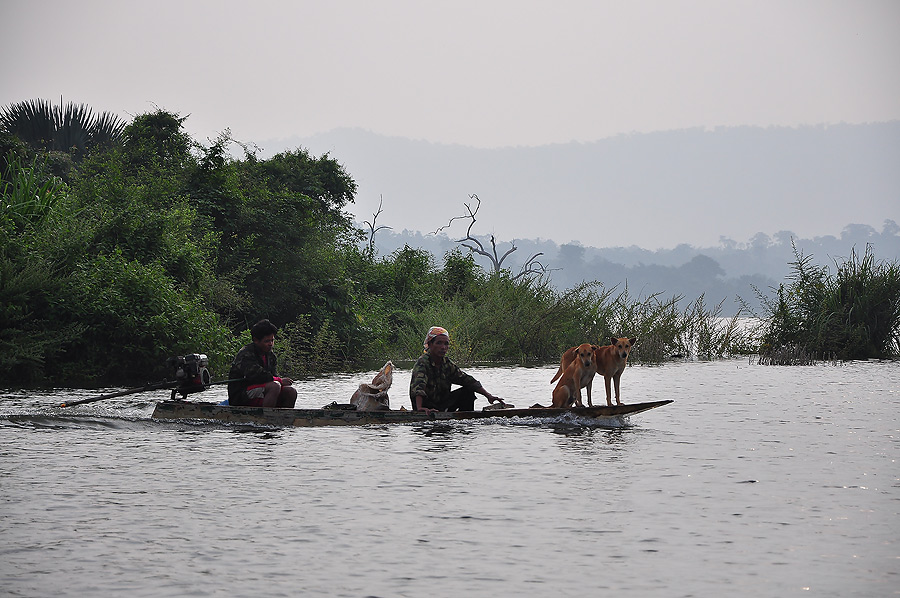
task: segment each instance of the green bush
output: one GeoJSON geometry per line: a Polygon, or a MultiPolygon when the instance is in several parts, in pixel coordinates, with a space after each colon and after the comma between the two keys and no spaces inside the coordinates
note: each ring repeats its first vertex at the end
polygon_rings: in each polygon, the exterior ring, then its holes
{"type": "Polygon", "coordinates": [[[35,159],[29,166],[23,165],[20,157],[10,151],[5,161],[6,169],[0,173],[0,233],[5,239],[33,231],[47,216],[56,202],[67,193],[65,184],[57,177],[47,174],[46,168],[41,168],[35,159]]]}
{"type": "Polygon", "coordinates": [[[69,318],[86,327],[84,333],[70,344],[65,354],[49,369],[62,379],[89,382],[126,382],[154,374],[158,377],[168,375],[165,364],[167,357],[198,352],[206,353],[210,358],[211,370],[215,373],[227,372],[227,365],[237,348],[231,334],[215,314],[207,310],[198,300],[180,292],[161,266],[144,264],[136,260],[129,260],[120,251],[107,255],[98,255],[79,264],[66,290],[65,303],[58,306],[61,317],[69,318]]]}
{"type": "Polygon", "coordinates": [[[860,257],[854,249],[844,262],[835,261],[835,273],[825,266],[819,267],[811,263],[812,256],[805,256],[795,248],[795,260],[789,284],[778,287],[774,300],[762,296],[765,311],[762,345],[760,351],[761,362],[779,364],[788,363],[809,363],[813,360],[843,360],[878,358],[896,359],[900,354],[900,263],[876,260],[870,245],[860,257]]]}
{"type": "Polygon", "coordinates": [[[15,260],[0,254],[0,379],[13,386],[41,384],[48,380],[46,364],[54,364],[58,355],[62,354],[70,343],[84,333],[87,327],[79,322],[65,323],[55,318],[49,302],[51,298],[60,296],[64,280],[54,275],[45,262],[25,256],[15,260]]]}

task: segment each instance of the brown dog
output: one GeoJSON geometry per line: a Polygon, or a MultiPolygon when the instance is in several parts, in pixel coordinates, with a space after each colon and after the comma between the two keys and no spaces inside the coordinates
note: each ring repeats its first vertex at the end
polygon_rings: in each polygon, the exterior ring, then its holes
{"type": "MultiPolygon", "coordinates": [[[[621,404],[620,397],[620,378],[626,367],[628,357],[633,345],[637,342],[637,338],[619,338],[611,337],[612,344],[598,348],[595,352],[595,358],[597,362],[597,372],[603,374],[606,391],[606,398],[608,405],[612,406],[610,380],[614,381],[616,404],[621,404]]],[[[589,405],[591,404],[589,395],[589,405]]]]}
{"type": "MultiPolygon", "coordinates": [[[[615,382],[615,391],[616,403],[620,405],[620,379],[627,363],[627,359],[633,345],[637,342],[637,338],[619,338],[611,337],[612,345],[600,346],[592,345],[594,355],[593,356],[591,368],[584,370],[582,380],[582,386],[587,388],[588,405],[593,406],[592,402],[591,391],[592,380],[595,373],[603,373],[608,405],[612,405],[612,394],[611,381],[615,382]]],[[[567,350],[562,356],[560,368],[552,379],[551,383],[557,380],[574,360],[578,347],[574,347],[567,350]]]]}
{"type": "MultiPolygon", "coordinates": [[[[596,351],[601,348],[596,345],[590,345],[591,349],[594,354],[588,366],[582,368],[580,379],[580,388],[586,388],[587,392],[588,404],[592,406],[591,399],[591,391],[593,378],[597,371],[598,365],[596,357],[596,351]]],[[[577,352],[586,345],[582,345],[566,350],[562,356],[560,368],[551,380],[551,384],[561,377],[572,362],[575,360],[577,352]]]]}
{"type": "Polygon", "coordinates": [[[594,346],[586,343],[574,348],[572,360],[567,365],[559,378],[559,382],[553,392],[551,408],[566,408],[575,403],[579,408],[584,406],[581,399],[581,388],[590,383],[597,368],[594,358],[594,346]],[[586,384],[582,381],[588,379],[586,384]]]}

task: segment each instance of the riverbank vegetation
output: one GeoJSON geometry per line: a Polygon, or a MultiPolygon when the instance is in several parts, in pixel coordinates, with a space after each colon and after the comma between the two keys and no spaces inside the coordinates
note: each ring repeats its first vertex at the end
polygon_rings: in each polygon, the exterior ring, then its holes
{"type": "Polygon", "coordinates": [[[406,246],[383,256],[345,211],[356,195],[356,183],[335,158],[298,149],[261,160],[250,146],[236,159],[225,150],[234,142],[228,133],[201,145],[183,131],[184,117],[161,110],[137,116],[127,125],[78,107],[55,108],[44,102],[0,110],[0,382],[3,386],[47,384],[92,386],[154,381],[167,376],[166,358],[198,351],[209,355],[214,378],[223,378],[234,352],[249,340],[248,327],[265,316],[282,329],[276,346],[287,374],[300,378],[328,371],[358,369],[417,358],[425,331],[437,323],[450,329],[455,359],[461,362],[553,363],[566,348],[586,341],[605,344],[610,336],[638,336],[632,360],[656,364],[677,355],[702,360],[753,352],[758,346],[738,318],[721,318],[721,306],[706,306],[702,297],[684,309],[677,297],[635,297],[627,289],[592,281],[558,292],[540,273],[523,276],[507,271],[485,272],[463,248],[448,252],[439,264],[426,250],[406,246]],[[67,148],[72,130],[94,131],[67,148]],[[41,127],[22,125],[32,112],[41,127]]]}
{"type": "Polygon", "coordinates": [[[834,273],[828,267],[812,265],[810,257],[794,248],[795,257],[788,283],[779,286],[774,298],[765,297],[760,362],[767,364],[810,364],[820,360],[893,359],[900,357],[900,262],[877,260],[870,245],[861,256],[854,248],[844,261],[835,260],[834,273]]]}

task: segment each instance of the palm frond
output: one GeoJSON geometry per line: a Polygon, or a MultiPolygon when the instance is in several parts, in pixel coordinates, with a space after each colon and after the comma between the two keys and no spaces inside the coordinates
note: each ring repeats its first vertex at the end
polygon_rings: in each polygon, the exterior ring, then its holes
{"type": "Polygon", "coordinates": [[[37,99],[12,104],[0,110],[0,126],[7,132],[17,137],[37,149],[52,150],[54,137],[57,126],[57,113],[52,106],[49,101],[37,99]]]}
{"type": "Polygon", "coordinates": [[[120,142],[126,123],[114,114],[105,112],[94,115],[93,110],[87,105],[70,102],[63,106],[54,106],[47,100],[36,99],[12,104],[0,110],[0,129],[18,138],[35,149],[47,151],[62,151],[70,154],[78,161],[93,146],[107,146],[120,142]]]}

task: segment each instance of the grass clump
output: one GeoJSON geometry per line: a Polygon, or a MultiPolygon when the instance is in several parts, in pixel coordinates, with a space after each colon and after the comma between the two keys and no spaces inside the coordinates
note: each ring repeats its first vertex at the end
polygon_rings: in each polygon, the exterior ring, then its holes
{"type": "Polygon", "coordinates": [[[795,258],[788,284],[779,285],[774,300],[760,294],[766,313],[763,317],[762,344],[759,353],[762,364],[806,364],[821,360],[896,359],[900,354],[900,264],[895,261],[877,261],[870,245],[861,256],[854,249],[844,262],[835,261],[835,271],[811,264],[812,257],[794,248],[795,258]]]}
{"type": "MultiPolygon", "coordinates": [[[[730,318],[722,316],[723,302],[709,307],[703,294],[685,307],[681,308],[683,298],[678,296],[663,298],[662,294],[654,294],[644,298],[633,299],[626,289],[615,297],[610,314],[610,330],[635,331],[630,335],[638,338],[631,359],[636,362],[655,364],[675,358],[707,361],[754,353],[753,329],[745,326],[742,310],[730,318]]],[[[605,337],[600,339],[605,345],[609,342],[605,337]]]]}

